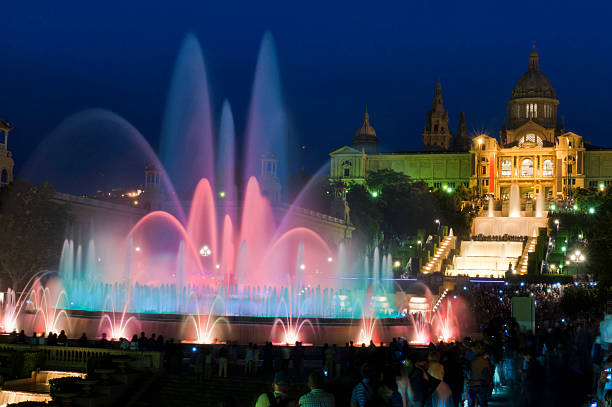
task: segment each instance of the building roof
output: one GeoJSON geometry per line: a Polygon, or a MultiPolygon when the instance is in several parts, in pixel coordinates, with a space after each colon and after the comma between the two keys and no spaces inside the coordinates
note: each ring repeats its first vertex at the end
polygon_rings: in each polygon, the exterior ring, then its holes
{"type": "Polygon", "coordinates": [[[9,131],[13,129],[13,127],[8,122],[1,119],[0,120],[0,131],[5,131],[3,130],[9,131]]]}
{"type": "Polygon", "coordinates": [[[511,100],[523,98],[547,98],[556,99],[556,93],[549,79],[539,69],[539,56],[534,46],[529,57],[529,62],[528,71],[521,76],[517,82],[511,94],[511,100]]]}
{"type": "Polygon", "coordinates": [[[377,144],[378,140],[374,129],[369,122],[369,115],[366,107],[363,124],[361,126],[356,132],[353,141],[353,145],[357,146],[363,144],[377,144]]]}

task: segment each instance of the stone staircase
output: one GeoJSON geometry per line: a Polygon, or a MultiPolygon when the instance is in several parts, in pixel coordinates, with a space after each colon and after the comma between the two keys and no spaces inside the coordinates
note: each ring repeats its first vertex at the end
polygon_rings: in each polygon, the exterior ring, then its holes
{"type": "Polygon", "coordinates": [[[441,271],[443,261],[449,256],[451,250],[455,248],[456,246],[457,237],[452,235],[445,236],[440,245],[436,250],[434,254],[426,264],[422,268],[421,273],[426,274],[441,271]]]}
{"type": "Polygon", "coordinates": [[[527,274],[528,270],[528,254],[534,252],[536,247],[537,241],[537,237],[531,237],[527,242],[524,249],[519,261],[517,268],[518,274],[527,274]]]}
{"type": "Polygon", "coordinates": [[[486,278],[504,278],[510,264],[514,269],[523,250],[523,243],[519,241],[461,241],[460,254],[454,257],[452,266],[447,268],[446,273],[447,276],[462,276],[486,278]]]}

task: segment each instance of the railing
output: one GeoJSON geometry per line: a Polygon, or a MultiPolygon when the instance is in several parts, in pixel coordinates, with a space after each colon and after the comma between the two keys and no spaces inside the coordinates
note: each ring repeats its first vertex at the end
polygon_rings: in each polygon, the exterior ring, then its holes
{"type": "Polygon", "coordinates": [[[43,367],[46,369],[78,371],[86,371],[88,359],[96,358],[108,355],[112,358],[115,357],[119,359],[129,357],[128,366],[135,370],[144,371],[157,372],[162,368],[163,362],[163,353],[152,351],[127,351],[99,348],[67,347],[59,346],[4,344],[0,344],[0,352],[30,351],[35,352],[43,352],[45,358],[43,367]]]}
{"type": "Polygon", "coordinates": [[[144,215],[146,211],[140,208],[135,208],[125,205],[123,205],[107,202],[100,200],[89,198],[58,192],[56,192],[54,198],[60,201],[72,202],[90,206],[115,210],[125,212],[130,212],[134,214],[140,215],[144,215]]]}

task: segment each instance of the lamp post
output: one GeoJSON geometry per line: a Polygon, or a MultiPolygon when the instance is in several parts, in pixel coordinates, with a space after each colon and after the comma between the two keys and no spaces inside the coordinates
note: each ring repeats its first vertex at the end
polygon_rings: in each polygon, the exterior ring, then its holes
{"type": "Polygon", "coordinates": [[[576,273],[578,276],[578,270],[579,265],[583,263],[585,261],[585,257],[584,254],[582,254],[580,250],[575,250],[570,256],[570,261],[575,265],[576,269],[576,273]]]}

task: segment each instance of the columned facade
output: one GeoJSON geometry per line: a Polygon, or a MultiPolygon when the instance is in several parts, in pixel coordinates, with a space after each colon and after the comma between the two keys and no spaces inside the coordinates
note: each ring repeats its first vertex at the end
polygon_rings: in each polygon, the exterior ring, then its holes
{"type": "Polygon", "coordinates": [[[7,122],[0,119],[0,186],[8,184],[13,182],[14,161],[13,160],[11,151],[8,150],[8,133],[12,130],[12,126],[7,122]]]}
{"type": "Polygon", "coordinates": [[[499,144],[496,139],[483,135],[474,138],[472,148],[470,152],[471,170],[470,186],[476,187],[481,195],[492,194],[498,199],[506,200],[509,196],[511,184],[517,184],[522,198],[535,198],[541,190],[546,198],[550,200],[570,197],[573,189],[585,187],[585,174],[584,170],[585,156],[585,149],[581,137],[573,133],[566,133],[557,138],[554,146],[544,146],[537,143],[538,133],[528,133],[528,140],[517,146],[504,147],[499,144]],[[530,141],[535,138],[536,142],[530,141]]]}

